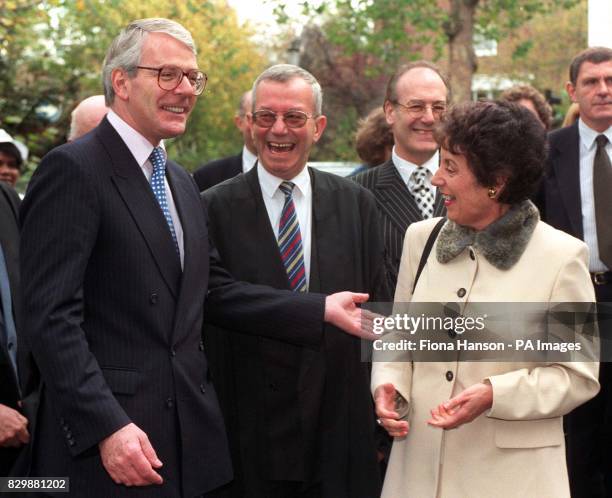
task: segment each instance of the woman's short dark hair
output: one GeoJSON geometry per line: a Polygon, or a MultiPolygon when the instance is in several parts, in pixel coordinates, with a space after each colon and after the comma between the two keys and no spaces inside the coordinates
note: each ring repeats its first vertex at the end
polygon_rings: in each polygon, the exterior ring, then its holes
{"type": "Polygon", "coordinates": [[[0,152],[1,152],[13,157],[15,159],[17,168],[20,170],[23,162],[21,154],[17,148],[13,143],[7,142],[2,142],[0,145],[0,152]]]}
{"type": "Polygon", "coordinates": [[[468,164],[480,185],[487,187],[494,186],[500,178],[506,178],[505,187],[497,198],[500,203],[515,204],[529,198],[535,193],[542,175],[546,154],[546,132],[531,111],[515,103],[504,101],[482,101],[458,104],[450,109],[435,130],[435,137],[439,145],[453,153],[465,155],[468,164]]]}

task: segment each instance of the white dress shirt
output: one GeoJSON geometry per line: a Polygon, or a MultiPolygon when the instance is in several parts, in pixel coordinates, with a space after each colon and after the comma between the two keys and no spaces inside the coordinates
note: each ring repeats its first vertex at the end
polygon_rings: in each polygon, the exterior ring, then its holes
{"type": "MultiPolygon", "coordinates": [[[[412,179],[411,178],[414,171],[419,167],[427,169],[431,174],[429,180],[435,174],[439,166],[439,151],[435,152],[432,157],[420,166],[416,165],[416,164],[406,160],[397,155],[395,145],[392,150],[392,160],[401,177],[411,192],[412,179]]],[[[429,181],[428,186],[434,197],[436,193],[436,188],[429,181]]]]}
{"type": "MultiPolygon", "coordinates": [[[[137,163],[140,167],[148,183],[150,183],[153,167],[149,159],[154,147],[145,137],[129,125],[112,110],[108,110],[107,119],[120,136],[132,154],[137,163]]],[[[184,268],[184,237],[181,223],[166,176],[164,178],[165,192],[168,206],[174,227],[180,255],[181,268],[184,268]]],[[[166,158],[167,157],[163,142],[162,140],[159,145],[162,149],[166,158]]]]}
{"type": "MultiPolygon", "coordinates": [[[[584,236],[584,240],[589,248],[589,270],[592,272],[598,272],[611,270],[600,260],[599,255],[595,211],[593,184],[593,164],[597,147],[596,138],[598,135],[603,134],[609,139],[606,148],[607,155],[612,158],[612,126],[602,133],[597,132],[589,127],[579,118],[578,128],[580,140],[579,153],[580,163],[579,167],[580,171],[580,184],[582,219],[584,236]]],[[[612,220],[609,220],[610,224],[610,228],[612,231],[612,220]]]]}
{"type": "MultiPolygon", "coordinates": [[[[295,184],[293,191],[293,199],[301,234],[307,285],[308,286],[310,273],[312,210],[312,186],[308,169],[306,166],[297,176],[290,180],[295,184]]],[[[264,202],[274,234],[278,240],[280,218],[285,200],[285,194],[279,190],[279,186],[284,180],[269,173],[259,162],[257,168],[258,178],[264,202]]]]}
{"type": "Polygon", "coordinates": [[[248,150],[245,144],[242,153],[242,172],[247,173],[255,164],[257,160],[257,156],[248,150]]]}

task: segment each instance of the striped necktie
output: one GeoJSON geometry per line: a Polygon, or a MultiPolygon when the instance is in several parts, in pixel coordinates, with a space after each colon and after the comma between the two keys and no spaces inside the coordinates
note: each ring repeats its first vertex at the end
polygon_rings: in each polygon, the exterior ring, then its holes
{"type": "Polygon", "coordinates": [[[597,145],[593,168],[594,199],[597,237],[598,241],[599,257],[605,264],[612,271],[612,202],[610,197],[612,185],[612,166],[605,148],[608,142],[606,135],[598,135],[596,139],[597,145]]]}
{"type": "Polygon", "coordinates": [[[417,167],[413,172],[410,179],[411,183],[410,190],[419,209],[424,220],[433,217],[433,211],[435,198],[430,187],[429,171],[423,167],[417,167]]]}
{"type": "Polygon", "coordinates": [[[178,255],[180,258],[180,253],[175,230],[167,201],[165,189],[165,177],[166,161],[161,147],[155,147],[149,157],[150,162],[153,166],[153,170],[150,182],[154,194],[159,204],[168,225],[174,245],[178,255]]]}
{"type": "Polygon", "coordinates": [[[307,291],[307,286],[302,241],[299,224],[296,213],[292,195],[295,184],[284,180],[278,188],[285,194],[285,200],[279,225],[278,243],[284,267],[287,273],[289,284],[291,290],[303,292],[307,291]]]}

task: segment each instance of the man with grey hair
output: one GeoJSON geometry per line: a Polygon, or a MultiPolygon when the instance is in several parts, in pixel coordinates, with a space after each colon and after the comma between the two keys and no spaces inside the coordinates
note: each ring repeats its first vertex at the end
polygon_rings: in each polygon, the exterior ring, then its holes
{"type": "Polygon", "coordinates": [[[241,173],[245,173],[251,169],[257,160],[257,154],[251,133],[251,128],[248,122],[247,115],[251,110],[252,104],[251,89],[242,95],[234,120],[235,125],[243,137],[244,145],[241,153],[237,155],[218,159],[205,164],[194,172],[194,179],[200,190],[203,191],[213,186],[237,175],[241,173]]]}
{"type": "Polygon", "coordinates": [[[68,142],[73,141],[97,127],[107,113],[109,109],[106,104],[104,95],[95,95],[86,98],[79,103],[74,109],[71,114],[71,120],[69,133],[67,139],[68,142]]]}
{"type": "MultiPolygon", "coordinates": [[[[388,300],[383,258],[383,245],[375,200],[371,193],[347,179],[305,167],[311,149],[321,136],[328,121],[322,113],[321,86],[310,73],[293,65],[277,65],[265,70],[257,79],[253,88],[253,112],[248,116],[258,153],[258,163],[253,169],[203,192],[210,214],[209,232],[227,269],[237,278],[307,295],[311,292],[331,293],[346,287],[369,293],[373,300],[388,300]]],[[[220,379],[217,389],[226,420],[235,469],[235,481],[214,497],[299,498],[378,498],[380,486],[374,439],[374,419],[368,387],[368,364],[361,361],[359,341],[329,330],[319,350],[210,328],[204,331],[214,379],[220,379]]]]}
{"type": "Polygon", "coordinates": [[[317,348],[323,339],[322,320],[327,320],[358,334],[360,314],[354,303],[368,296],[346,292],[331,296],[301,295],[236,282],[220,265],[216,251],[209,241],[206,218],[195,183],[188,173],[167,158],[162,140],[182,134],[197,98],[205,88],[206,76],[198,69],[194,44],[189,32],[177,23],[163,19],[143,19],[129,24],[112,43],[103,65],[105,98],[111,109],[96,129],[74,142],[56,148],[45,157],[34,174],[22,207],[22,277],[25,309],[24,334],[28,352],[27,361],[41,377],[30,384],[41,388],[24,392],[24,411],[30,413],[34,434],[29,463],[29,476],[69,476],[72,496],[93,498],[122,497],[173,498],[198,496],[230,480],[232,473],[224,427],[209,372],[201,336],[204,302],[207,321],[246,332],[257,330],[276,338],[285,338],[317,348]]]}

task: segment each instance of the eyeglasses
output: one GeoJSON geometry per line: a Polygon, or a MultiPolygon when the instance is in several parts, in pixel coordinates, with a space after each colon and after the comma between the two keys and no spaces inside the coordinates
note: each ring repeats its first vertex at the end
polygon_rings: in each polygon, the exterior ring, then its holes
{"type": "Polygon", "coordinates": [[[413,100],[415,101],[410,101],[405,104],[403,104],[397,101],[393,101],[392,103],[400,106],[406,110],[410,114],[414,116],[421,116],[425,113],[428,108],[430,108],[433,115],[438,118],[446,112],[447,106],[445,102],[436,102],[430,105],[418,100],[413,100]]]}
{"type": "Polygon", "coordinates": [[[199,95],[204,91],[207,81],[207,75],[199,70],[191,70],[185,73],[181,68],[174,66],[163,66],[158,68],[141,66],[137,66],[138,69],[143,69],[157,72],[158,74],[157,81],[160,88],[167,91],[173,91],[180,85],[184,77],[186,76],[193,89],[194,95],[199,95]]]}
{"type": "MultiPolygon", "coordinates": [[[[289,111],[279,115],[288,128],[300,128],[306,125],[308,119],[315,117],[316,116],[310,116],[303,112],[299,111],[289,111]]],[[[254,124],[264,128],[271,128],[275,124],[279,114],[271,111],[261,110],[253,113],[252,116],[254,124]]]]}

